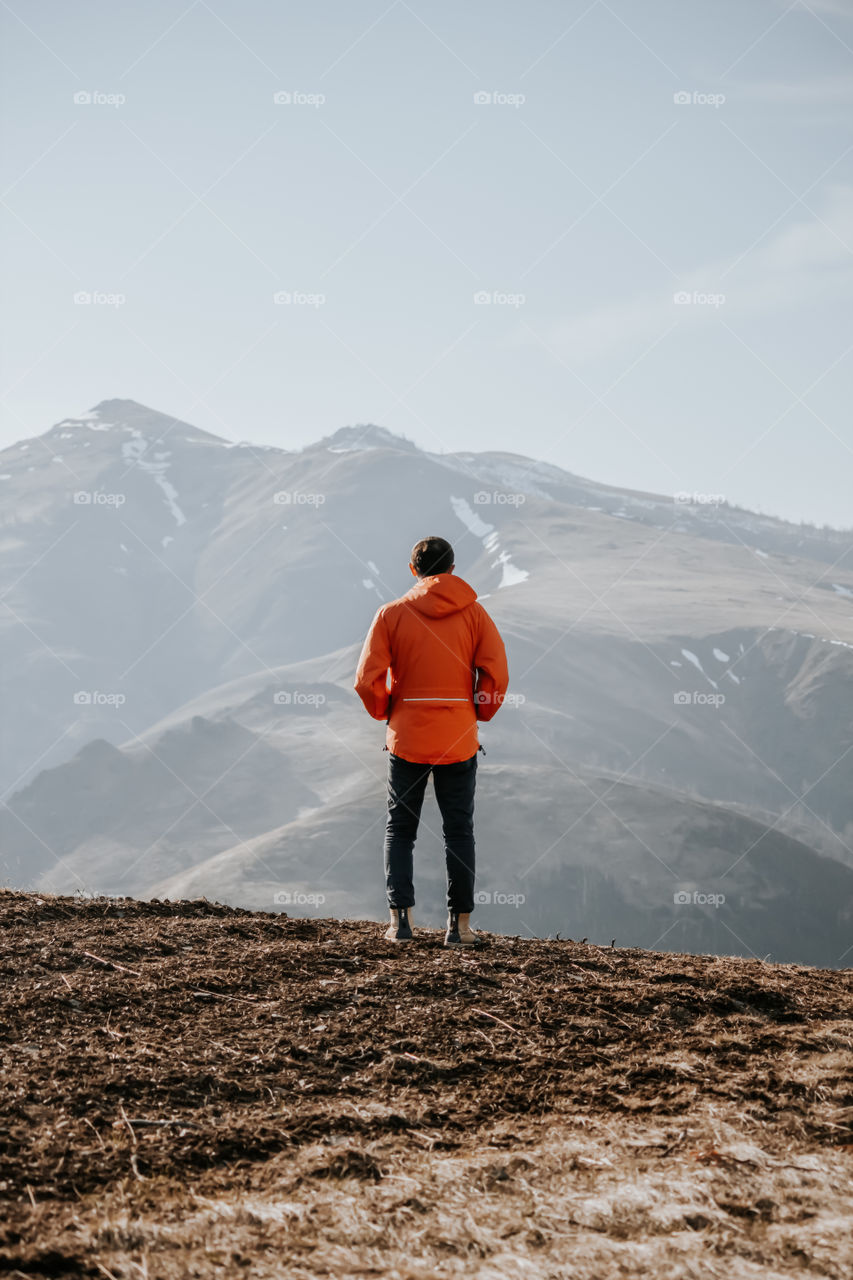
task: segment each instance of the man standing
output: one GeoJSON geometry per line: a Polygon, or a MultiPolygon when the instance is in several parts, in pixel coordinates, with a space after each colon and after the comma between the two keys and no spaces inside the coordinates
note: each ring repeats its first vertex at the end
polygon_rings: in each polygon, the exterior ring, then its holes
{"type": "Polygon", "coordinates": [[[354,687],[371,717],[387,721],[386,748],[389,752],[387,818],[384,846],[386,886],[391,922],[384,938],[400,942],[412,940],[413,853],[426,786],[431,771],[442,820],[446,854],[448,922],[444,945],[476,945],[479,936],[470,928],[475,872],[473,813],[478,749],[477,721],[489,721],[499,709],[508,685],[506,653],[500,634],[470,585],[454,575],[454,550],[445,539],[433,536],[416,543],[409,567],[418,580],[408,593],[378,609],[361,652],[354,687]]]}

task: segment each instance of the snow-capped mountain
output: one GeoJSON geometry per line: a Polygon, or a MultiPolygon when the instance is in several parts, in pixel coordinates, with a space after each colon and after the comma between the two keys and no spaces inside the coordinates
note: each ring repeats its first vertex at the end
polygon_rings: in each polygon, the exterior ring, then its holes
{"type": "MultiPolygon", "coordinates": [[[[756,919],[769,909],[774,859],[800,870],[784,874],[779,909],[788,920],[804,865],[841,914],[828,931],[830,951],[848,925],[849,900],[832,877],[852,876],[853,554],[850,534],[804,528],[703,500],[709,495],[652,495],[606,487],[518,454],[432,454],[374,424],[351,425],[300,451],[229,442],[130,401],[113,400],[2,452],[3,526],[0,562],[4,638],[2,775],[7,796],[0,871],[11,883],[145,893],[164,886],[263,905],[307,839],[333,865],[346,857],[351,905],[371,875],[376,827],[362,849],[359,833],[381,813],[382,728],[363,714],[351,687],[357,652],[376,607],[409,588],[409,549],[424,534],[441,533],[455,546],[457,572],[474,585],[506,636],[514,699],[484,731],[483,795],[492,776],[496,808],[482,816],[497,883],[512,884],[522,862],[541,900],[524,927],[559,928],[548,909],[570,910],[546,885],[561,872],[601,905],[602,929],[618,897],[622,918],[668,928],[674,891],[722,876],[737,858],[728,900],[744,895],[736,921],[759,942],[756,919]],[[631,907],[632,852],[644,886],[631,907]]],[[[698,939],[707,948],[723,946],[719,927],[698,939]]],[[[382,909],[380,893],[361,910],[382,909]]],[[[519,918],[506,908],[501,928],[519,918]]]]}

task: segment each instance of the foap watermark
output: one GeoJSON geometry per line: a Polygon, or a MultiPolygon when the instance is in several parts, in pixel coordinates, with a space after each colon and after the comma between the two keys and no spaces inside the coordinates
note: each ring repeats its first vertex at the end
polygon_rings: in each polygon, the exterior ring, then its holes
{"type": "Polygon", "coordinates": [[[125,694],[99,691],[79,690],[73,694],[73,704],[81,706],[102,706],[121,707],[127,702],[125,694]]]}
{"type": "Polygon", "coordinates": [[[472,498],[475,505],[493,505],[522,506],[526,501],[526,495],[522,493],[509,493],[501,491],[477,491],[472,498]]]}
{"type": "Polygon", "coordinates": [[[510,93],[499,91],[474,91],[473,96],[474,105],[489,105],[510,106],[517,109],[526,102],[526,95],[522,93],[510,93]]]}
{"type": "Polygon", "coordinates": [[[474,704],[504,706],[515,708],[522,706],[527,701],[524,694],[512,692],[502,693],[479,690],[474,693],[474,704]]]}
{"type": "Polygon", "coordinates": [[[710,506],[717,507],[726,504],[727,500],[725,494],[678,491],[673,496],[673,503],[678,506],[710,506]]]}
{"type": "Polygon", "coordinates": [[[110,306],[116,309],[126,304],[126,296],[121,293],[115,293],[95,290],[95,291],[82,290],[74,293],[73,298],[74,305],[87,306],[110,306]]]}
{"type": "Polygon", "coordinates": [[[124,897],[117,895],[110,895],[95,891],[91,891],[83,889],[75,889],[74,894],[75,899],[90,901],[107,904],[113,906],[118,906],[128,901],[124,897]]]}
{"type": "Polygon", "coordinates": [[[297,890],[280,890],[273,895],[274,904],[280,906],[305,906],[314,907],[323,905],[326,901],[326,896],[322,893],[297,890]]]}
{"type": "Polygon", "coordinates": [[[273,496],[273,500],[276,505],[311,506],[319,507],[325,503],[327,497],[323,494],[295,490],[291,491],[277,491],[273,496]]]}
{"type": "Polygon", "coordinates": [[[690,91],[683,90],[673,93],[673,101],[675,105],[694,105],[711,106],[717,109],[725,103],[726,95],[719,93],[708,93],[696,90],[690,91]]]}
{"type": "Polygon", "coordinates": [[[112,493],[101,491],[76,491],[73,495],[73,504],[78,505],[88,505],[112,507],[118,509],[126,503],[126,495],[122,493],[112,493]]]}
{"type": "Polygon", "coordinates": [[[526,295],[522,293],[505,292],[498,290],[479,290],[473,294],[474,305],[508,306],[517,309],[526,303],[526,295]]]}
{"type": "Polygon", "coordinates": [[[523,905],[526,901],[526,895],[518,892],[511,892],[476,890],[473,895],[475,905],[490,905],[509,906],[517,908],[523,905]]]}
{"type": "Polygon", "coordinates": [[[695,290],[691,291],[681,290],[674,293],[673,298],[674,305],[684,305],[707,306],[717,308],[725,304],[727,295],[720,293],[714,293],[695,290]]]}
{"type": "Polygon", "coordinates": [[[322,293],[310,293],[297,290],[293,291],[277,291],[273,296],[274,305],[303,306],[312,307],[316,309],[324,305],[326,301],[326,295],[322,293]]]}
{"type": "Polygon", "coordinates": [[[279,706],[304,706],[319,707],[325,704],[327,700],[325,694],[314,692],[310,693],[298,691],[278,690],[273,697],[273,704],[279,706]]]}
{"type": "Polygon", "coordinates": [[[281,90],[273,93],[273,101],[275,105],[289,105],[319,107],[325,104],[327,100],[325,94],[316,92],[305,92],[297,90],[281,90]]]}
{"type": "Polygon", "coordinates": [[[119,93],[107,93],[100,91],[91,91],[81,90],[74,93],[73,98],[74,105],[87,105],[121,107],[126,103],[126,95],[119,93]]]}
{"type": "Polygon", "coordinates": [[[711,906],[717,909],[725,904],[726,899],[723,893],[707,893],[696,890],[682,890],[673,892],[673,903],[678,906],[687,905],[694,905],[711,906]]]}
{"type": "Polygon", "coordinates": [[[674,705],[712,706],[717,709],[725,704],[726,698],[724,694],[718,693],[709,693],[697,691],[689,691],[679,690],[673,696],[674,705]]]}

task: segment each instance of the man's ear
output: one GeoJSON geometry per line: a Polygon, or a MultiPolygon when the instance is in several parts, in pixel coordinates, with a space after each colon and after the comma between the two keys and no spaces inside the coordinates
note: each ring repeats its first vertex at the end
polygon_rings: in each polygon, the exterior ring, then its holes
{"type": "Polygon", "coordinates": [[[412,562],[409,562],[409,567],[413,575],[417,577],[417,572],[412,562]]]}

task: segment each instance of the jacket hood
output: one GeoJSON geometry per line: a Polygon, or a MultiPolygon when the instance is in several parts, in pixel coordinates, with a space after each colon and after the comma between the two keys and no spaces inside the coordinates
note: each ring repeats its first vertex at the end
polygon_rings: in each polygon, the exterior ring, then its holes
{"type": "Polygon", "coordinates": [[[425,615],[436,618],[460,611],[476,601],[477,595],[473,588],[463,580],[453,573],[444,573],[420,579],[402,599],[425,615]]]}

